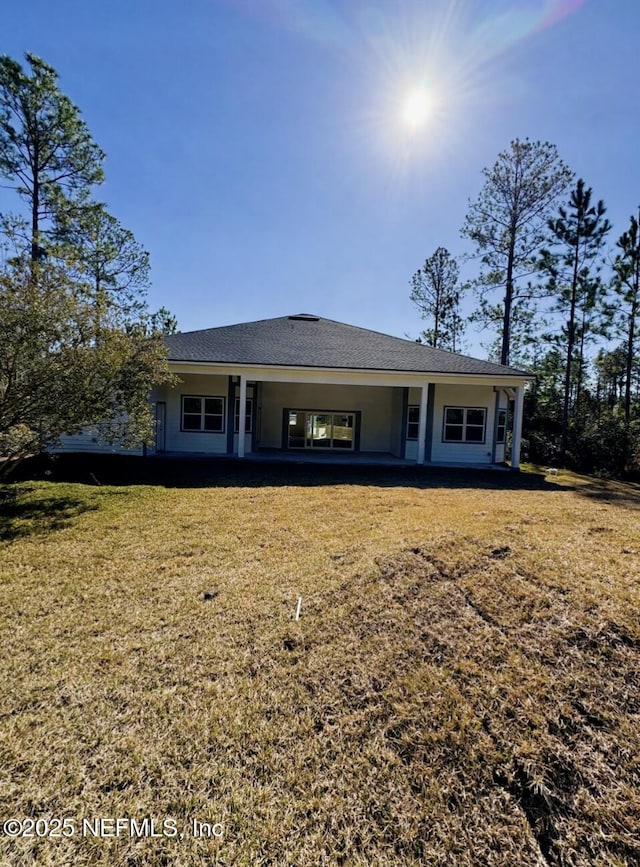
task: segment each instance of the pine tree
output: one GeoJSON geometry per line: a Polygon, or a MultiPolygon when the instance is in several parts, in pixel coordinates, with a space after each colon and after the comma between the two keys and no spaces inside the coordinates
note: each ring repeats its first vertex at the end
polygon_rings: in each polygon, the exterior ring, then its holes
{"type": "Polygon", "coordinates": [[[428,345],[452,351],[459,351],[463,324],[459,309],[460,291],[458,284],[459,267],[454,257],[443,247],[438,247],[413,276],[411,282],[412,289],[410,298],[418,308],[422,318],[431,322],[432,327],[423,331],[421,336],[428,345]]]}
{"type": "Polygon", "coordinates": [[[41,259],[47,250],[48,235],[55,231],[62,219],[69,220],[91,188],[103,181],[102,163],[105,155],[93,140],[76,106],[58,88],[58,76],[55,70],[39,57],[29,53],[25,56],[30,71],[26,72],[18,62],[7,56],[0,56],[0,175],[18,195],[27,207],[28,217],[25,221],[32,262],[41,259]]]}
{"type": "Polygon", "coordinates": [[[613,287],[618,299],[615,311],[615,325],[624,338],[625,360],[625,376],[624,407],[625,421],[628,427],[631,419],[632,385],[634,362],[637,358],[638,329],[640,318],[640,235],[638,219],[632,215],[628,229],[617,242],[619,252],[614,262],[614,272],[613,287]]]}
{"type": "Polygon", "coordinates": [[[534,292],[526,280],[534,273],[536,260],[545,238],[546,223],[558,202],[565,194],[573,178],[573,172],[560,160],[556,147],[549,142],[511,141],[510,148],[500,153],[492,168],[484,170],[485,183],[476,201],[470,204],[462,234],[473,242],[481,263],[480,275],[473,282],[479,298],[478,318],[490,327],[496,325],[495,306],[490,299],[492,291],[499,290],[503,293],[500,303],[499,331],[501,343],[500,360],[504,365],[510,362],[514,310],[530,308],[534,300],[534,292]]]}
{"type": "Polygon", "coordinates": [[[594,319],[604,308],[604,288],[599,271],[605,238],[611,227],[604,215],[606,210],[602,200],[592,205],[592,191],[581,178],[572,192],[568,206],[559,208],[559,216],[549,221],[551,248],[542,252],[539,266],[548,277],[547,289],[554,300],[554,309],[563,319],[559,342],[564,345],[565,370],[562,411],[561,460],[566,458],[571,411],[579,401],[583,377],[584,359],[584,347],[588,332],[592,328],[594,319]]]}
{"type": "Polygon", "coordinates": [[[97,425],[108,439],[129,442],[151,438],[152,420],[147,396],[154,385],[171,381],[162,333],[175,327],[175,320],[166,309],[151,315],[145,297],[149,271],[148,254],[103,206],[91,201],[92,187],[102,181],[103,151],[95,144],[77,108],[57,89],[58,74],[40,58],[27,54],[30,73],[9,57],[0,57],[0,176],[24,210],[2,215],[0,224],[0,474],[15,460],[51,446],[63,433],[74,433],[89,425],[97,425]]]}
{"type": "Polygon", "coordinates": [[[620,346],[610,351],[600,350],[594,360],[594,366],[596,381],[596,396],[600,410],[612,411],[622,402],[625,389],[626,357],[626,346],[620,346]]]}
{"type": "Polygon", "coordinates": [[[135,318],[144,309],[146,291],[149,285],[149,255],[136,240],[132,232],[126,229],[107,210],[105,204],[92,202],[82,205],[69,222],[65,221],[59,225],[54,235],[55,248],[60,258],[68,262],[77,276],[85,282],[94,299],[97,309],[104,307],[117,308],[122,323],[135,318]]]}

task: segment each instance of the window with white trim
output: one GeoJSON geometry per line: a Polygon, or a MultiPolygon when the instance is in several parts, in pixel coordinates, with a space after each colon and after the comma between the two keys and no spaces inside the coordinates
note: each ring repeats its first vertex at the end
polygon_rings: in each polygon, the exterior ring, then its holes
{"type": "Polygon", "coordinates": [[[504,444],[506,440],[507,409],[501,407],[498,412],[496,435],[496,444],[504,444]]]}
{"type": "Polygon", "coordinates": [[[407,415],[406,439],[411,440],[417,440],[419,437],[419,421],[420,407],[417,405],[409,405],[407,415]]]}
{"type": "Polygon", "coordinates": [[[182,424],[182,430],[188,432],[203,432],[224,433],[225,427],[225,397],[183,395],[181,416],[182,424]]]}
{"type": "Polygon", "coordinates": [[[487,408],[469,407],[444,407],[443,442],[480,443],[485,442],[487,408]]]}
{"type": "MultiPolygon", "coordinates": [[[[246,400],[245,432],[246,433],[252,433],[252,420],[253,398],[249,397],[246,400]]],[[[239,417],[240,419],[240,397],[235,397],[234,418],[234,433],[238,433],[240,424],[239,417]]]]}

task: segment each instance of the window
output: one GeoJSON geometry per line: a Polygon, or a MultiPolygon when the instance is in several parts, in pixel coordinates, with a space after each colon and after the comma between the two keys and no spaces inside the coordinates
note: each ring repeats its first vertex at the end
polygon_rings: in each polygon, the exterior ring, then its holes
{"type": "Polygon", "coordinates": [[[484,443],[485,437],[486,408],[445,407],[443,442],[484,443]]]}
{"type": "Polygon", "coordinates": [[[496,436],[496,444],[504,444],[506,440],[506,433],[507,413],[507,409],[499,409],[498,412],[496,436]]]}
{"type": "Polygon", "coordinates": [[[182,396],[182,430],[186,431],[223,433],[225,428],[224,420],[225,416],[225,399],[221,397],[195,396],[182,396]]]}
{"type": "Polygon", "coordinates": [[[419,405],[412,406],[408,406],[406,438],[410,440],[417,440],[419,436],[419,405]]]}
{"type": "MultiPolygon", "coordinates": [[[[252,433],[252,416],[253,398],[246,398],[245,433],[252,433]]],[[[234,420],[234,433],[239,433],[240,400],[237,396],[235,399],[234,420]]]]}

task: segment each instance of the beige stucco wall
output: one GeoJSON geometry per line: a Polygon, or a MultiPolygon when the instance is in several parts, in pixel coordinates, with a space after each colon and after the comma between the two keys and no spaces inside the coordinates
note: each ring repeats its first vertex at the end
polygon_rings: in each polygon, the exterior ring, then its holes
{"type": "Polygon", "coordinates": [[[361,427],[360,450],[388,452],[398,448],[398,437],[394,425],[399,428],[401,415],[401,400],[394,394],[402,390],[386,387],[263,382],[261,386],[261,420],[260,443],[261,447],[281,448],[282,440],[283,409],[350,412],[361,411],[361,427]],[[394,412],[399,412],[397,419],[394,412]]]}
{"type": "Polygon", "coordinates": [[[403,428],[403,402],[404,388],[394,388],[392,391],[392,414],[393,420],[391,436],[391,453],[397,457],[403,457],[405,431],[403,428]]]}

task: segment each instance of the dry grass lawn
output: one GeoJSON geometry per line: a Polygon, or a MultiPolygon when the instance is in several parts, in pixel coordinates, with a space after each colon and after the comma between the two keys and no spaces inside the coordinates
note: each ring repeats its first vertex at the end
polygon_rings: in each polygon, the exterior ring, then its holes
{"type": "Polygon", "coordinates": [[[640,857],[640,489],[562,474],[545,483],[526,473],[503,488],[483,476],[434,477],[386,472],[341,483],[335,475],[311,485],[276,467],[258,483],[175,489],[158,485],[101,486],[53,482],[20,482],[3,490],[0,553],[0,818],[41,819],[38,832],[52,831],[52,818],[69,819],[63,838],[0,836],[1,865],[348,865],[390,867],[394,865],[638,865],[640,857]],[[82,832],[82,819],[154,819],[160,837],[140,836],[106,821],[104,837],[82,832]],[[212,839],[193,835],[193,821],[221,824],[212,839]],[[302,596],[302,617],[294,620],[298,596],[302,596]]]}

